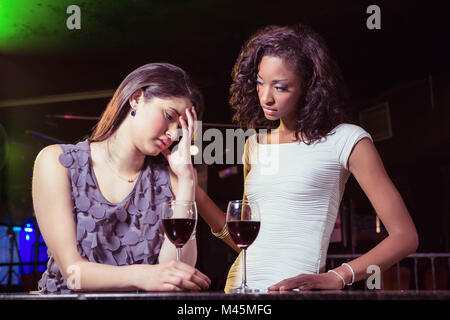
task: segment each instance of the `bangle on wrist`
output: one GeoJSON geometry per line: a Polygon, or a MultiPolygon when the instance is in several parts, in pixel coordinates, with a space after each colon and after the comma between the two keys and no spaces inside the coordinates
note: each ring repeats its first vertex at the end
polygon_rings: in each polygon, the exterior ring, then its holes
{"type": "Polygon", "coordinates": [[[331,272],[337,275],[342,281],[343,285],[341,289],[343,289],[345,286],[346,285],[345,282],[344,278],[337,272],[333,270],[329,270],[328,273],[331,272]]]}
{"type": "Polygon", "coordinates": [[[354,283],[355,278],[355,274],[352,267],[347,263],[343,263],[340,265],[344,265],[349,268],[352,273],[352,279],[350,283],[345,285],[350,286],[354,283]]]}
{"type": "Polygon", "coordinates": [[[213,232],[211,228],[211,230],[212,234],[217,237],[217,238],[222,239],[226,238],[229,234],[229,231],[228,231],[226,223],[225,224],[221,231],[217,233],[213,232]]]}

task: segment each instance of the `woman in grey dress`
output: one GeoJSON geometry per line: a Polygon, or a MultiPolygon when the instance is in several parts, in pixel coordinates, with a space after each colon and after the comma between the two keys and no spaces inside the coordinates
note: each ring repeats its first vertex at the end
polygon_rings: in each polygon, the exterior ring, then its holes
{"type": "Polygon", "coordinates": [[[190,156],[189,148],[196,118],[196,111],[204,107],[201,94],[183,70],[167,63],[151,63],[143,66],[130,73],[119,86],[90,137],[76,144],[50,145],[43,149],[36,158],[32,186],[33,203],[39,227],[48,248],[50,257],[47,269],[39,283],[40,292],[69,292],[73,290],[92,291],[126,291],[130,290],[165,291],[201,290],[209,287],[210,279],[194,267],[197,255],[196,241],[188,241],[183,250],[182,262],[176,262],[176,247],[165,238],[160,225],[160,207],[162,202],[169,199],[194,200],[196,178],[190,156]],[[180,125],[184,134],[173,154],[168,148],[176,139],[180,125]]]}

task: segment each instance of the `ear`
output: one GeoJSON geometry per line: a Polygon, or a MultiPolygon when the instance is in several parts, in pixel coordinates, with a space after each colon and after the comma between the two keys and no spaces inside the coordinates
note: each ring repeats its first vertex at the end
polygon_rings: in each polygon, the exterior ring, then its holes
{"type": "Polygon", "coordinates": [[[129,101],[130,107],[131,105],[134,109],[139,103],[139,102],[143,97],[143,90],[140,88],[137,90],[130,96],[129,101]]]}

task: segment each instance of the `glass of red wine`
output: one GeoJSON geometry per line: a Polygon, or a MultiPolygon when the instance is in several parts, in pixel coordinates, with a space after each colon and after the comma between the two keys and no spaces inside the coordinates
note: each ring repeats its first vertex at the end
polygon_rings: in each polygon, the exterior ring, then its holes
{"type": "Polygon", "coordinates": [[[164,231],[169,240],[174,244],[177,250],[177,260],[181,262],[181,250],[191,237],[196,227],[197,219],[197,209],[195,201],[175,200],[170,200],[162,203],[162,222],[164,231]]]}
{"type": "Polygon", "coordinates": [[[260,227],[260,215],[259,208],[256,202],[245,200],[235,200],[228,203],[226,219],[227,228],[231,237],[235,243],[242,251],[243,267],[241,287],[230,289],[230,293],[247,293],[258,292],[261,290],[249,288],[247,284],[246,267],[246,249],[256,240],[260,227]]]}

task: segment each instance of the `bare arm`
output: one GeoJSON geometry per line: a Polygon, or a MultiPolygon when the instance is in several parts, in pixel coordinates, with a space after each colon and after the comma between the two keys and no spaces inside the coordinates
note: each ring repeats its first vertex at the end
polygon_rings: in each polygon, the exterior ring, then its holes
{"type": "Polygon", "coordinates": [[[199,290],[202,285],[205,289],[208,285],[206,277],[188,265],[176,263],[170,263],[155,265],[144,265],[114,266],[90,262],[80,256],[77,250],[76,227],[72,214],[72,210],[74,206],[71,195],[71,187],[66,168],[59,163],[58,158],[62,152],[59,146],[53,145],[43,149],[36,158],[32,186],[33,205],[39,226],[46,244],[66,281],[70,275],[67,269],[77,270],[81,287],[71,289],[93,291],[113,291],[118,290],[122,291],[139,289],[146,290],[181,290],[190,289],[199,290]]]}
{"type": "MultiPolygon", "coordinates": [[[[209,225],[213,232],[217,233],[221,231],[224,226],[226,222],[226,215],[213,201],[204,191],[200,186],[196,186],[196,199],[198,210],[205,222],[209,225]]],[[[240,252],[240,250],[235,244],[229,235],[223,240],[226,243],[237,252],[240,252]]]]}
{"type": "MultiPolygon", "coordinates": [[[[177,147],[177,150],[173,153],[168,149],[163,150],[163,154],[169,162],[169,171],[170,179],[175,199],[192,201],[195,200],[195,188],[197,180],[196,172],[193,167],[191,160],[190,149],[190,143],[195,131],[195,120],[197,119],[194,107],[187,109],[185,113],[188,121],[184,120],[180,115],[179,119],[183,132],[183,136],[177,147]]],[[[193,266],[195,265],[197,257],[197,248],[195,236],[193,237],[183,246],[181,260],[193,266]]],[[[165,237],[159,256],[160,263],[176,259],[176,247],[165,237]]]]}
{"type": "MultiPolygon", "coordinates": [[[[213,201],[204,191],[201,187],[197,185],[195,195],[198,208],[199,212],[202,216],[205,221],[210,227],[213,232],[217,233],[221,231],[224,226],[226,222],[226,215],[213,201]]],[[[243,199],[246,200],[247,198],[245,192],[245,180],[249,171],[250,171],[250,166],[247,159],[249,150],[249,140],[248,138],[245,144],[244,157],[243,165],[244,165],[243,171],[244,173],[244,192],[243,199]]],[[[226,243],[237,252],[240,252],[240,250],[233,241],[229,235],[222,240],[226,243]]]]}
{"type": "MultiPolygon", "coordinates": [[[[352,173],[367,196],[379,217],[386,228],[388,236],[376,246],[368,252],[349,263],[352,267],[355,273],[355,281],[367,278],[370,274],[366,272],[368,266],[373,265],[379,266],[382,271],[385,270],[408,255],[416,251],[418,246],[418,237],[416,229],[408,211],[401,196],[386,172],[381,159],[375,147],[371,141],[366,138],[358,142],[350,156],[349,161],[349,169],[352,173]]],[[[334,270],[345,276],[346,282],[350,282],[352,274],[349,268],[342,266],[334,270]]]]}

